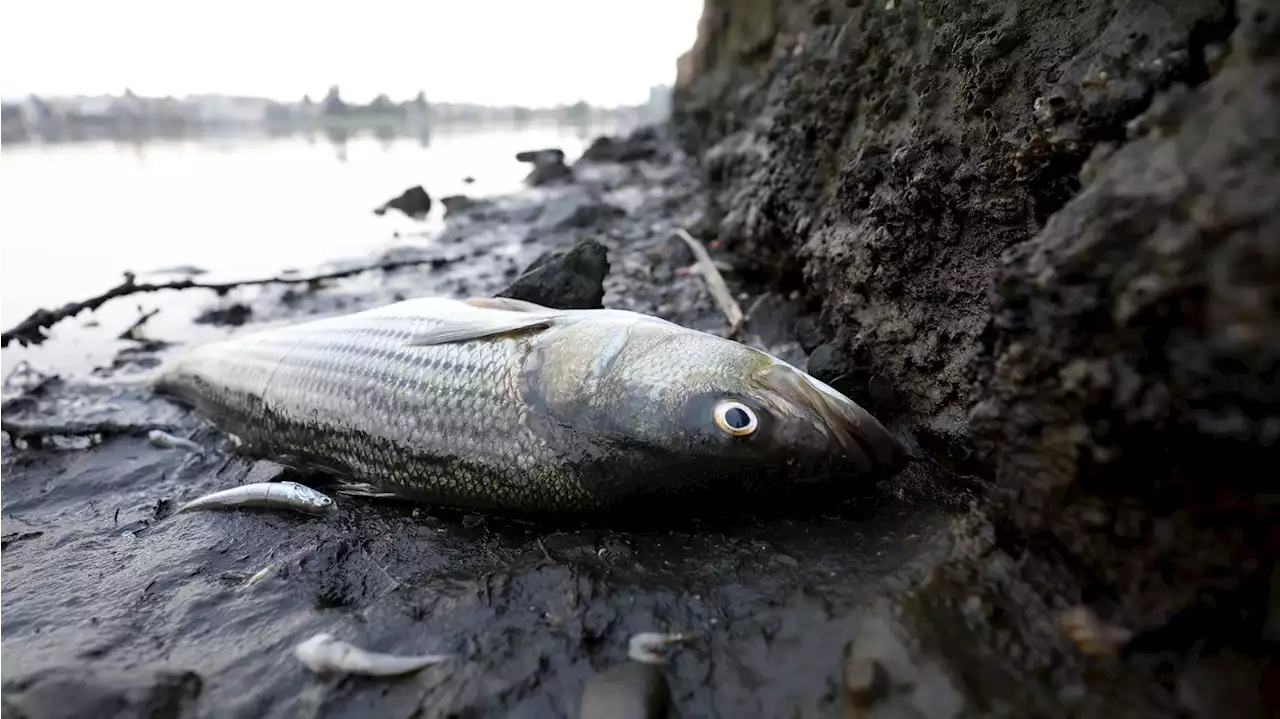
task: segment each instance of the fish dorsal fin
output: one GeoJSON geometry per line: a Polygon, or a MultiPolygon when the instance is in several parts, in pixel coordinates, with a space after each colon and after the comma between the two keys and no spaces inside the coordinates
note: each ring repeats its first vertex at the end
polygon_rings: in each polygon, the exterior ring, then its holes
{"type": "Polygon", "coordinates": [[[481,308],[471,304],[474,310],[461,313],[456,317],[444,318],[440,323],[419,332],[407,341],[410,346],[427,346],[463,342],[516,332],[545,329],[562,317],[561,312],[544,308],[539,313],[532,310],[518,311],[494,308],[481,308]]]}
{"type": "Polygon", "coordinates": [[[462,300],[465,304],[484,309],[493,309],[517,312],[534,312],[538,313],[555,312],[553,309],[527,301],[512,298],[498,297],[473,297],[462,300]]]}

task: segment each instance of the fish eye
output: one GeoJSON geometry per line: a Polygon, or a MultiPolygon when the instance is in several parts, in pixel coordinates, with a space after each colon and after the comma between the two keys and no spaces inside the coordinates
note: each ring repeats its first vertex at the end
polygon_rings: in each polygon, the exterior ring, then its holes
{"type": "Polygon", "coordinates": [[[743,437],[751,435],[758,429],[759,423],[758,417],[752,409],[737,401],[724,401],[715,406],[714,419],[717,427],[727,434],[737,437],[743,437]]]}

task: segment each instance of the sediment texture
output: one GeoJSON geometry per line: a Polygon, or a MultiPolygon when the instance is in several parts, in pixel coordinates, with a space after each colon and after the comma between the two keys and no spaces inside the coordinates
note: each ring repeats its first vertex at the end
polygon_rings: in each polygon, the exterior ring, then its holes
{"type": "MultiPolygon", "coordinates": [[[[994,592],[1038,597],[1007,603],[1012,614],[974,622],[1005,624],[1029,658],[1073,651],[1050,640],[1054,613],[1077,603],[1135,634],[1130,651],[1265,653],[1269,577],[1275,554],[1273,505],[1265,501],[1280,421],[1280,122],[1280,9],[1263,2],[905,2],[785,4],[708,0],[698,43],[680,62],[675,124],[711,186],[707,225],[732,251],[801,272],[847,375],[888,379],[899,402],[877,408],[874,387],[864,399],[960,472],[979,477],[995,533],[994,551],[1026,559],[994,592]]],[[[1182,689],[1153,669],[1154,692],[1131,701],[1148,708],[1188,705],[1182,689]]],[[[1061,687],[1084,679],[1083,668],[1054,676],[1061,687]]]]}

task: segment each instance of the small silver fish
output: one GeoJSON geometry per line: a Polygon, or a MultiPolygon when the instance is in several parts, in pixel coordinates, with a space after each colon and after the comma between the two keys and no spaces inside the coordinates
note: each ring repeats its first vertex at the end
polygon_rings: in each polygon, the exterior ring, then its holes
{"type": "Polygon", "coordinates": [[[293,482],[259,482],[218,491],[202,496],[179,507],[178,512],[201,509],[214,509],[250,506],[291,509],[299,512],[316,515],[326,513],[335,504],[331,498],[320,492],[304,485],[293,482]]]}
{"type": "Polygon", "coordinates": [[[188,439],[177,437],[162,430],[151,430],[148,434],[148,439],[154,446],[168,449],[181,448],[192,452],[203,453],[203,448],[197,443],[188,439]]]}
{"type": "Polygon", "coordinates": [[[634,661],[650,664],[664,664],[666,660],[657,650],[671,644],[689,641],[697,636],[692,633],[667,633],[643,632],[632,636],[628,643],[628,658],[634,661]]]}
{"type": "Polygon", "coordinates": [[[450,655],[403,656],[371,652],[337,639],[331,634],[322,632],[315,635],[297,645],[294,651],[295,657],[311,670],[317,673],[340,672],[370,676],[394,676],[419,670],[427,666],[450,660],[450,655]]]}
{"type": "Polygon", "coordinates": [[[698,507],[715,510],[733,500],[823,489],[845,494],[897,472],[906,462],[905,449],[873,416],[839,392],[778,358],[742,344],[636,312],[616,310],[557,310],[518,300],[420,298],[347,315],[269,329],[197,348],[164,369],[156,389],[191,405],[245,444],[241,451],[307,471],[321,471],[417,501],[526,514],[584,512],[654,503],[662,511],[698,507]]]}

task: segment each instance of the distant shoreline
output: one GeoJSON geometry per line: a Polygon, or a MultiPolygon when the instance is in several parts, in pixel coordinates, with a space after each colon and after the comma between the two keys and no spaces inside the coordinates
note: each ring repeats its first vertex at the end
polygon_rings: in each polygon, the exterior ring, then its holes
{"type": "Polygon", "coordinates": [[[461,119],[414,123],[395,117],[316,118],[312,120],[283,123],[194,123],[168,126],[159,124],[127,127],[94,125],[61,128],[61,132],[46,134],[36,133],[6,134],[0,139],[5,145],[22,146],[61,145],[104,141],[142,143],[154,141],[243,136],[274,138],[318,136],[334,143],[370,136],[389,141],[402,138],[416,138],[428,141],[433,134],[495,130],[542,128],[580,129],[585,133],[594,133],[611,128],[636,126],[650,120],[640,113],[611,113],[581,122],[572,122],[551,118],[536,118],[527,120],[499,119],[461,119]]]}

